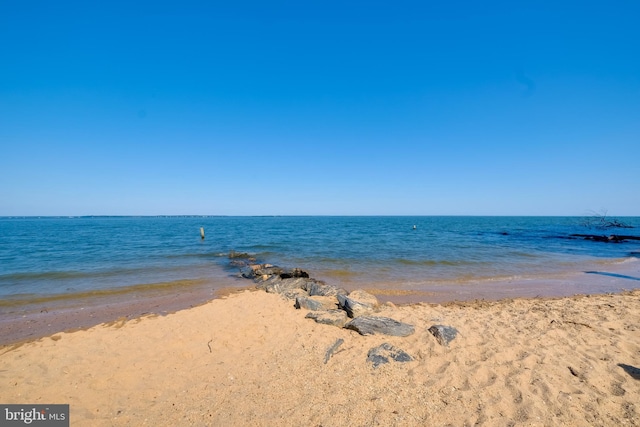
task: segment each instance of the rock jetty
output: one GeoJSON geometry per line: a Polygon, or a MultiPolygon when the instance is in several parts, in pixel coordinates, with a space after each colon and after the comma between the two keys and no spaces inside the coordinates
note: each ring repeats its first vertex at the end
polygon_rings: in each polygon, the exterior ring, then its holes
{"type": "MultiPolygon", "coordinates": [[[[411,335],[416,331],[414,326],[394,319],[375,315],[379,308],[379,303],[376,297],[365,290],[359,289],[349,292],[343,289],[313,278],[305,271],[299,268],[284,268],[265,263],[257,263],[255,258],[248,254],[232,252],[229,257],[231,265],[239,269],[239,275],[256,283],[256,287],[268,293],[276,293],[294,302],[294,308],[309,310],[305,317],[319,323],[352,330],[362,335],[382,335],[404,337],[411,335]]],[[[371,349],[366,359],[375,367],[393,360],[397,362],[406,362],[414,359],[402,350],[384,342],[381,346],[371,349]]],[[[455,328],[442,325],[433,325],[428,329],[440,345],[447,346],[459,333],[455,328]]],[[[324,363],[328,361],[336,348],[329,350],[324,363]]],[[[342,344],[341,340],[336,347],[342,344]]]]}

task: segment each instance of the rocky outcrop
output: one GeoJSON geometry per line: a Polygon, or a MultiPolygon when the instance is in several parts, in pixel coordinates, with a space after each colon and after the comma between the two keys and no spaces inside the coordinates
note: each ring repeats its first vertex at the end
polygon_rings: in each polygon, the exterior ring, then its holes
{"type": "Polygon", "coordinates": [[[395,336],[405,337],[411,335],[415,332],[414,326],[409,324],[403,323],[387,317],[364,316],[360,316],[348,322],[344,327],[348,329],[354,330],[363,335],[381,334],[395,336]]]}
{"type": "Polygon", "coordinates": [[[295,299],[295,308],[310,310],[306,317],[314,320],[318,323],[347,328],[356,331],[362,335],[379,334],[404,337],[413,334],[415,330],[413,326],[390,318],[370,316],[378,307],[378,301],[375,296],[361,289],[350,292],[311,278],[307,272],[299,268],[287,269],[269,264],[256,264],[250,255],[231,252],[230,259],[234,266],[240,269],[240,276],[252,280],[256,283],[256,287],[270,293],[277,293],[288,299],[295,299]],[[348,322],[348,318],[354,319],[348,322]]]}

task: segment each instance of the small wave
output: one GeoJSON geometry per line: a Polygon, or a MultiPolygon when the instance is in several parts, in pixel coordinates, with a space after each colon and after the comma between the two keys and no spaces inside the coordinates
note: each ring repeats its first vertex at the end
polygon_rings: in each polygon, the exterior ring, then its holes
{"type": "Polygon", "coordinates": [[[416,260],[400,258],[399,259],[392,260],[396,263],[403,265],[433,266],[458,266],[473,265],[477,264],[477,262],[465,260],[454,261],[452,260],[416,260]]]}
{"type": "Polygon", "coordinates": [[[38,304],[63,301],[77,301],[81,300],[114,296],[120,296],[128,294],[143,293],[158,293],[164,291],[172,291],[178,288],[182,288],[203,285],[209,282],[205,279],[188,279],[174,281],[140,284],[113,288],[77,291],[73,291],[57,294],[34,294],[30,293],[16,294],[5,296],[0,300],[0,307],[13,307],[25,305],[38,304]]]}
{"type": "Polygon", "coordinates": [[[634,256],[632,252],[629,257],[622,258],[600,259],[594,261],[595,264],[602,265],[616,265],[623,264],[632,263],[640,261],[640,253],[636,253],[634,256]]]}
{"type": "Polygon", "coordinates": [[[0,285],[5,286],[10,286],[20,284],[26,282],[59,282],[83,280],[98,280],[115,278],[132,277],[149,274],[147,273],[152,272],[158,274],[170,273],[181,267],[170,266],[166,263],[163,265],[157,265],[123,268],[118,268],[98,270],[86,270],[54,271],[32,272],[19,272],[0,275],[0,285]]]}
{"type": "Polygon", "coordinates": [[[173,254],[169,254],[164,257],[171,259],[199,258],[215,258],[228,257],[229,253],[227,252],[206,252],[202,253],[191,253],[173,254]]]}
{"type": "Polygon", "coordinates": [[[51,271],[47,272],[23,272],[0,275],[0,281],[14,281],[37,280],[57,280],[72,279],[90,277],[91,275],[84,272],[76,271],[51,271]]]}
{"type": "Polygon", "coordinates": [[[345,277],[352,277],[357,275],[359,273],[353,272],[355,271],[345,270],[334,269],[332,270],[327,270],[323,272],[324,275],[332,277],[344,278],[345,277]]]}

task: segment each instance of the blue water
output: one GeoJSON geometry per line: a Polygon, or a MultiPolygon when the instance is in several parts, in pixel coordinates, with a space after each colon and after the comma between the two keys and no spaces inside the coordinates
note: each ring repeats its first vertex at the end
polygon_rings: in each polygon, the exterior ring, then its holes
{"type": "Polygon", "coordinates": [[[229,268],[227,255],[230,251],[249,252],[261,262],[305,269],[314,277],[348,289],[358,287],[429,291],[432,287],[480,286],[484,283],[518,279],[547,278],[566,272],[581,271],[633,260],[639,256],[640,242],[613,244],[562,238],[574,233],[640,235],[640,217],[622,218],[623,222],[637,228],[600,230],[583,226],[584,219],[571,217],[101,217],[57,218],[0,218],[0,305],[27,303],[48,296],[74,296],[124,291],[167,289],[173,286],[246,286],[251,284],[236,277],[236,271],[229,268]],[[200,239],[200,226],[205,228],[206,238],[200,239]]]}

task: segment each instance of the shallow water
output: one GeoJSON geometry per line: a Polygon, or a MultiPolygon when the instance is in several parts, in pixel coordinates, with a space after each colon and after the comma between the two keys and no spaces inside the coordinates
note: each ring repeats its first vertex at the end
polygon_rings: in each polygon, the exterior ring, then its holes
{"type": "MultiPolygon", "coordinates": [[[[640,242],[613,244],[565,238],[572,233],[640,235],[640,217],[622,218],[624,222],[637,228],[601,230],[585,227],[583,218],[571,217],[99,217],[57,218],[0,218],[0,308],[37,302],[147,292],[169,292],[189,287],[208,287],[247,286],[248,282],[236,278],[236,271],[227,267],[229,251],[248,252],[261,261],[283,266],[301,267],[315,277],[346,288],[364,287],[419,295],[482,287],[499,291],[501,286],[511,286],[514,281],[538,287],[541,279],[551,283],[563,274],[579,271],[607,272],[609,267],[637,261],[640,242]],[[200,226],[205,228],[206,238],[200,239],[200,226]]],[[[559,281],[552,286],[564,286],[559,281]]]]}

